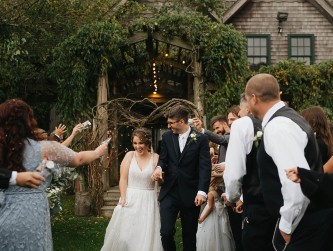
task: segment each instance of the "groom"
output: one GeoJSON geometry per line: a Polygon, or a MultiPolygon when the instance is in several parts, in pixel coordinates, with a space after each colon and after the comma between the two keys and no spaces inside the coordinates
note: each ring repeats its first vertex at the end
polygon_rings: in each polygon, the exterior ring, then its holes
{"type": "Polygon", "coordinates": [[[181,105],[178,105],[171,108],[167,115],[168,128],[172,130],[167,132],[162,137],[161,150],[159,158],[158,166],[152,176],[154,180],[162,179],[162,172],[164,172],[164,181],[159,196],[160,205],[161,225],[160,233],[164,251],[176,251],[176,247],[174,239],[175,229],[175,222],[179,213],[182,227],[183,251],[196,251],[196,234],[197,230],[200,205],[206,201],[211,175],[211,163],[209,149],[208,139],[206,135],[194,131],[188,124],[189,112],[187,108],[181,105]]]}

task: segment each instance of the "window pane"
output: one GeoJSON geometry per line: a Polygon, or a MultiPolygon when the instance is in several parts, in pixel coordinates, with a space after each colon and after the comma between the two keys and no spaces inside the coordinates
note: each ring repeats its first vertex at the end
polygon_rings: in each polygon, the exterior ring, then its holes
{"type": "Polygon", "coordinates": [[[261,38],[260,41],[261,41],[260,44],[262,47],[265,46],[266,46],[266,41],[267,39],[265,38],[261,38]]]}
{"type": "Polygon", "coordinates": [[[253,46],[253,38],[248,38],[248,46],[253,46]]]}
{"type": "Polygon", "coordinates": [[[254,41],[254,46],[260,46],[260,39],[259,38],[255,38],[254,41]]]}
{"type": "Polygon", "coordinates": [[[304,61],[306,62],[306,65],[310,65],[310,57],[306,57],[305,59],[304,57],[304,61]]]}
{"type": "Polygon", "coordinates": [[[254,58],[254,64],[256,64],[260,63],[260,58],[256,58],[258,57],[254,58]]]}
{"type": "Polygon", "coordinates": [[[298,38],[298,46],[304,46],[303,40],[305,39],[303,38],[298,38]]]}
{"type": "Polygon", "coordinates": [[[297,55],[304,55],[304,48],[302,47],[298,47],[297,50],[298,48],[297,52],[298,50],[297,55]]]}
{"type": "Polygon", "coordinates": [[[267,51],[266,47],[262,47],[261,50],[260,55],[262,56],[266,56],[267,55],[267,51]]]}
{"type": "Polygon", "coordinates": [[[254,55],[260,55],[260,47],[255,47],[254,50],[254,55]]]}
{"type": "Polygon", "coordinates": [[[309,56],[311,55],[311,52],[310,47],[305,47],[304,50],[304,55],[309,56]]]}
{"type": "Polygon", "coordinates": [[[304,46],[309,46],[310,48],[310,38],[304,38],[304,46]]]}
{"type": "Polygon", "coordinates": [[[293,47],[297,46],[297,38],[291,38],[291,46],[293,47]]]}
{"type": "Polygon", "coordinates": [[[253,47],[249,47],[248,50],[248,56],[253,56],[254,54],[253,47]]]}
{"type": "Polygon", "coordinates": [[[298,55],[297,52],[297,47],[292,47],[291,50],[291,55],[294,56],[298,55]]]}
{"type": "Polygon", "coordinates": [[[261,63],[266,64],[267,62],[266,61],[266,57],[261,57],[260,60],[261,63]]]}

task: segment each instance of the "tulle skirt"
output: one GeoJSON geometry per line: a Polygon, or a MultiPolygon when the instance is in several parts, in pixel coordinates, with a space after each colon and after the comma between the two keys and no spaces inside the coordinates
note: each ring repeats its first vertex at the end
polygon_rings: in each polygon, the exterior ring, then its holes
{"type": "Polygon", "coordinates": [[[163,251],[160,234],[160,216],[156,190],[149,190],[132,188],[128,188],[126,198],[126,206],[123,207],[119,205],[115,208],[113,214],[106,231],[104,244],[101,250],[102,251],[163,251]]]}
{"type": "MultiPolygon", "coordinates": [[[[235,251],[235,246],[232,234],[228,216],[227,210],[220,201],[217,201],[213,210],[210,214],[202,223],[198,225],[197,238],[197,251],[235,251]]],[[[205,214],[208,208],[208,205],[206,205],[201,215],[205,214]]]]}

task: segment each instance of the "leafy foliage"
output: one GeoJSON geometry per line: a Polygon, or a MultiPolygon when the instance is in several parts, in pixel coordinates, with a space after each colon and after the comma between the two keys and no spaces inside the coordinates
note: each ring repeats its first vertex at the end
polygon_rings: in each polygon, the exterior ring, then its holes
{"type": "Polygon", "coordinates": [[[323,106],[329,110],[333,111],[333,81],[332,83],[333,76],[333,61],[329,61],[322,63],[308,66],[301,62],[291,61],[282,61],[274,65],[262,67],[259,69],[259,73],[269,73],[276,77],[280,85],[282,93],[282,99],[289,101],[291,106],[297,110],[301,110],[310,106],[317,105],[323,106]]]}
{"type": "Polygon", "coordinates": [[[65,40],[60,47],[55,50],[53,63],[50,68],[50,72],[58,84],[58,91],[59,95],[58,108],[61,112],[64,121],[70,121],[79,116],[81,116],[95,104],[97,87],[96,83],[99,76],[106,72],[108,68],[112,67],[114,61],[119,60],[121,54],[119,47],[125,44],[126,33],[119,23],[115,21],[111,22],[95,23],[84,27],[78,31],[78,33],[65,40]]]}

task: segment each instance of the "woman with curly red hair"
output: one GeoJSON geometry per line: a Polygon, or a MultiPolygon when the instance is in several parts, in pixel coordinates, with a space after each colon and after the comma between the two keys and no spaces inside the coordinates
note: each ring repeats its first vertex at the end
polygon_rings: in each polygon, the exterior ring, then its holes
{"type": "MultiPolygon", "coordinates": [[[[55,141],[38,141],[34,132],[37,127],[37,123],[34,117],[33,111],[30,106],[23,101],[18,99],[12,99],[5,102],[0,105],[0,167],[4,168],[10,171],[23,172],[35,171],[40,164],[47,162],[46,166],[51,168],[56,163],[62,166],[78,166],[89,163],[105,154],[107,149],[106,143],[101,145],[92,151],[85,151],[77,153],[55,141]]],[[[10,186],[6,189],[0,189],[0,250],[11,250],[38,251],[53,250],[52,242],[49,207],[47,197],[44,191],[51,181],[49,176],[39,189],[34,189],[13,185],[10,186]]]]}

